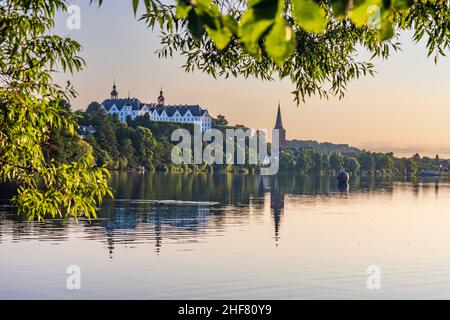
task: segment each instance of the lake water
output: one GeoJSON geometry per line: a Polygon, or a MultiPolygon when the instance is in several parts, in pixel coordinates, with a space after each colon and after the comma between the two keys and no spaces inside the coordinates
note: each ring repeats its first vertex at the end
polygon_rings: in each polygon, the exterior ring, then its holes
{"type": "MultiPolygon", "coordinates": [[[[335,179],[294,176],[263,177],[238,175],[128,174],[113,174],[111,184],[116,191],[116,198],[105,202],[97,221],[63,222],[54,219],[38,224],[17,216],[4,199],[0,208],[0,298],[66,299],[93,298],[150,299],[311,299],[450,298],[450,183],[443,181],[402,182],[389,180],[354,179],[348,188],[338,188],[335,179]],[[68,290],[66,284],[69,265],[79,266],[81,271],[81,290],[68,290]],[[369,290],[367,286],[367,268],[373,265],[380,269],[381,289],[369,290]]],[[[7,197],[4,189],[2,198],[7,197]]]]}

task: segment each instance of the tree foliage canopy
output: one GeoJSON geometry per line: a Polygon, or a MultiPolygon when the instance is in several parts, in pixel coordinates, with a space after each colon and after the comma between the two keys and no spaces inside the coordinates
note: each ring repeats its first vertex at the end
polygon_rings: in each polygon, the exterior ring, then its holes
{"type": "MultiPolygon", "coordinates": [[[[66,10],[65,0],[5,0],[0,3],[0,181],[18,183],[18,194],[13,200],[21,212],[26,212],[30,219],[42,219],[46,217],[77,217],[82,213],[89,218],[96,217],[96,209],[105,194],[110,193],[106,180],[106,169],[92,167],[92,156],[86,148],[79,156],[77,161],[67,162],[52,155],[49,144],[53,135],[61,131],[72,136],[75,135],[76,124],[66,102],[76,94],[69,84],[65,89],[53,83],[52,76],[58,69],[67,72],[80,71],[85,61],[77,55],[81,45],[72,40],[48,33],[54,26],[54,17],[56,10],[66,10]]],[[[72,141],[80,148],[87,147],[80,139],[72,141]]]]}
{"type": "MultiPolygon", "coordinates": [[[[375,57],[388,58],[390,50],[400,49],[396,39],[401,30],[412,29],[415,42],[427,37],[428,54],[436,59],[449,51],[449,2],[445,0],[177,0],[175,5],[169,5],[157,0],[131,0],[136,14],[140,3],[146,9],[141,18],[151,28],[160,27],[162,48],[158,52],[159,56],[166,57],[178,52],[187,59],[184,67],[186,71],[200,70],[214,76],[253,76],[259,79],[289,78],[295,86],[293,93],[297,103],[304,102],[306,97],[317,95],[324,99],[333,96],[343,97],[349,81],[367,74],[374,75],[374,67],[371,62],[358,60],[357,49],[362,47],[375,57]]],[[[97,0],[101,5],[105,0],[97,0]]]]}

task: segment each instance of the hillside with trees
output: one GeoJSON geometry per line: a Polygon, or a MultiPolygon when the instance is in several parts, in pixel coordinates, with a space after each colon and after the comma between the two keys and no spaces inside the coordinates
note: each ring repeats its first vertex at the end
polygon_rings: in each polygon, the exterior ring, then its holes
{"type": "MultiPolygon", "coordinates": [[[[77,161],[84,152],[96,166],[104,166],[110,170],[129,171],[192,172],[215,172],[258,173],[258,167],[247,165],[190,165],[178,166],[171,163],[171,152],[175,144],[170,141],[171,134],[175,129],[183,128],[193,132],[193,126],[175,123],[159,122],[150,120],[149,116],[139,116],[133,120],[128,119],[127,123],[122,123],[117,116],[108,116],[96,101],[87,106],[86,112],[78,111],[74,114],[80,127],[79,137],[69,136],[67,132],[53,133],[48,149],[49,155],[59,161],[66,162],[77,161]]],[[[438,155],[433,159],[426,157],[421,157],[417,154],[410,158],[396,158],[393,153],[379,153],[362,150],[343,144],[321,143],[314,141],[293,140],[287,142],[287,149],[282,150],[280,160],[280,172],[286,172],[298,174],[334,175],[344,169],[353,175],[400,176],[415,176],[421,174],[446,174],[448,170],[448,161],[440,159],[438,155]]],[[[214,120],[215,127],[225,132],[225,129],[235,128],[247,129],[242,125],[230,125],[225,116],[221,115],[214,120]]]]}
{"type": "MultiPolygon", "coordinates": [[[[222,164],[206,165],[174,165],[171,160],[171,152],[177,143],[171,142],[171,135],[174,130],[182,128],[187,130],[193,134],[193,125],[185,124],[152,121],[148,115],[139,116],[134,119],[127,119],[127,123],[122,123],[116,115],[110,117],[100,106],[97,102],[92,102],[85,111],[78,111],[74,113],[79,127],[77,141],[81,139],[86,147],[86,152],[89,152],[96,166],[105,167],[110,170],[129,171],[192,172],[223,172],[244,173],[255,172],[256,167],[249,165],[242,166],[222,164]]],[[[66,146],[70,146],[70,139],[62,132],[54,134],[49,147],[52,151],[52,155],[63,161],[77,161],[76,154],[71,156],[74,151],[68,151],[66,146]],[[69,139],[65,144],[59,141],[64,139],[69,139]]],[[[227,127],[228,122],[223,115],[213,120],[227,127]]]]}

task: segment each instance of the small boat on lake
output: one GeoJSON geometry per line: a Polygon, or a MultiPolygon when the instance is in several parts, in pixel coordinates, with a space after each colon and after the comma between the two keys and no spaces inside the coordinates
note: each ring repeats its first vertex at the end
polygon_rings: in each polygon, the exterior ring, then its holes
{"type": "Polygon", "coordinates": [[[350,177],[349,173],[348,173],[344,170],[338,174],[336,178],[340,184],[347,184],[349,181],[350,177]]]}

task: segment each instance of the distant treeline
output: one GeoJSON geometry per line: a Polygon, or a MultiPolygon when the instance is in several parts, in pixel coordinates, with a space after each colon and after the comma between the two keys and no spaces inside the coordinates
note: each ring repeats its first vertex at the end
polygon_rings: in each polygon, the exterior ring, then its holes
{"type": "Polygon", "coordinates": [[[327,153],[331,154],[331,153],[354,154],[359,154],[361,150],[357,149],[359,148],[352,147],[346,144],[335,144],[328,142],[319,142],[311,140],[298,140],[294,139],[286,142],[286,146],[290,149],[295,150],[308,149],[312,149],[322,153],[327,153]]]}
{"type": "MultiPolygon", "coordinates": [[[[138,117],[134,120],[128,119],[127,123],[122,123],[117,116],[108,116],[98,103],[92,102],[85,111],[77,111],[73,113],[80,127],[78,134],[74,136],[64,131],[52,132],[50,141],[46,148],[48,158],[68,163],[79,160],[82,155],[87,155],[93,165],[104,166],[111,170],[129,171],[204,172],[258,173],[259,169],[254,165],[173,165],[171,159],[171,153],[175,143],[170,142],[171,133],[178,128],[184,128],[192,132],[192,125],[151,121],[148,115],[138,117]]],[[[300,141],[294,141],[295,149],[283,149],[280,158],[280,171],[302,174],[308,174],[333,175],[343,169],[354,175],[405,176],[413,176],[423,173],[447,173],[449,165],[447,160],[441,160],[437,154],[435,158],[421,157],[417,154],[410,158],[397,158],[391,153],[378,153],[363,151],[343,145],[319,144],[308,140],[304,146],[300,141]],[[345,152],[323,152],[324,147],[328,150],[335,150],[340,147],[345,152]],[[316,144],[321,148],[313,148],[316,144]]],[[[224,116],[219,115],[213,122],[213,126],[220,128],[231,128],[224,116]]],[[[237,125],[238,128],[246,128],[241,125],[237,125]]]]}
{"type": "Polygon", "coordinates": [[[311,149],[303,149],[298,151],[284,150],[282,152],[280,164],[280,171],[285,172],[294,172],[302,174],[335,174],[343,169],[352,174],[387,176],[414,176],[420,174],[445,174],[448,172],[449,164],[448,160],[441,160],[437,154],[434,159],[427,157],[421,157],[417,154],[410,158],[396,158],[393,153],[381,153],[371,152],[363,150],[356,155],[344,155],[340,153],[324,153],[311,149]]]}

